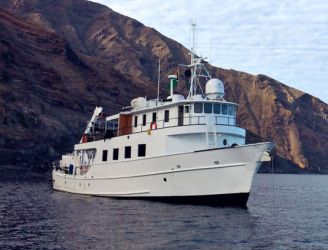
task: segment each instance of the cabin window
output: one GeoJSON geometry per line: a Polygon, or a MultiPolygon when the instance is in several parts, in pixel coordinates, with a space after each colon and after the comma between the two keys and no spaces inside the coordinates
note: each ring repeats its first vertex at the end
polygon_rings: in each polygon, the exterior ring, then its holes
{"type": "Polygon", "coordinates": [[[114,148],[113,151],[113,160],[118,160],[119,156],[119,149],[118,148],[114,148]]]}
{"type": "Polygon", "coordinates": [[[222,113],[223,115],[227,115],[227,104],[222,104],[222,113]]]}
{"type": "Polygon", "coordinates": [[[203,104],[201,103],[195,103],[194,106],[194,113],[203,113],[203,104]]]}
{"type": "Polygon", "coordinates": [[[230,105],[228,105],[228,114],[229,116],[233,116],[233,112],[234,106],[230,105]]]}
{"type": "Polygon", "coordinates": [[[204,106],[204,113],[211,114],[212,112],[212,103],[205,103],[204,106]]]}
{"type": "Polygon", "coordinates": [[[102,161],[105,162],[107,161],[108,151],[109,150],[103,150],[102,153],[102,161]]]}
{"type": "Polygon", "coordinates": [[[186,105],[185,108],[185,113],[189,113],[190,112],[190,108],[189,105],[186,105]]]}
{"type": "Polygon", "coordinates": [[[126,146],[125,149],[125,158],[131,158],[131,146],[126,146]]]}
{"type": "Polygon", "coordinates": [[[87,150],[82,150],[81,155],[81,164],[86,165],[92,164],[96,156],[96,149],[85,149],[87,150]]]}
{"type": "Polygon", "coordinates": [[[153,113],[152,114],[152,122],[156,122],[156,112],[155,112],[153,113]]]}
{"type": "Polygon", "coordinates": [[[118,126],[118,119],[114,119],[112,120],[108,120],[106,123],[106,138],[111,138],[117,136],[118,126]]]}
{"type": "Polygon", "coordinates": [[[219,104],[214,104],[213,107],[214,114],[220,114],[221,112],[221,105],[219,104]]]}
{"type": "Polygon", "coordinates": [[[138,147],[138,157],[144,157],[146,154],[146,144],[139,144],[138,147]]]}
{"type": "Polygon", "coordinates": [[[142,122],[143,126],[146,126],[146,114],[143,114],[143,124],[142,122]]]}
{"type": "Polygon", "coordinates": [[[137,127],[138,125],[138,116],[135,116],[134,119],[134,127],[137,127]]]}
{"type": "Polygon", "coordinates": [[[165,110],[164,117],[164,122],[169,122],[169,110],[165,110]]]}
{"type": "Polygon", "coordinates": [[[223,145],[226,146],[227,144],[227,140],[225,138],[223,141],[223,145]]]}

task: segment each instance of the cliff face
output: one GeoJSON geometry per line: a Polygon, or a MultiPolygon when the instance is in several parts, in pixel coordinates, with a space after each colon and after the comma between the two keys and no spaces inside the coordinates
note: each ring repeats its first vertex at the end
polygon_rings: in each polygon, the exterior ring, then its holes
{"type": "Polygon", "coordinates": [[[294,171],[289,167],[296,163],[299,168],[316,172],[320,167],[322,171],[327,172],[326,163],[328,159],[327,149],[328,131],[328,105],[316,98],[300,91],[289,87],[266,76],[262,75],[255,76],[245,73],[232,70],[222,70],[217,70],[217,75],[227,84],[227,99],[236,101],[239,105],[238,110],[238,116],[241,126],[247,128],[251,136],[250,140],[254,141],[254,137],[258,140],[265,140],[272,139],[276,144],[277,162],[283,170],[294,171]]]}
{"type": "MultiPolygon", "coordinates": [[[[19,0],[1,0],[0,5],[18,17],[4,11],[0,11],[0,78],[1,83],[0,90],[0,130],[4,137],[0,141],[2,164],[14,164],[23,160],[14,160],[19,156],[30,164],[37,162],[47,162],[57,157],[59,153],[71,149],[84,128],[84,123],[89,117],[95,105],[101,105],[112,113],[118,111],[120,106],[128,105],[132,98],[145,95],[154,96],[156,92],[157,62],[161,57],[163,83],[167,74],[176,70],[177,63],[188,63],[188,51],[176,42],[130,18],[121,15],[104,6],[83,0],[19,0]]],[[[328,167],[324,165],[328,160],[327,150],[324,146],[328,138],[328,106],[316,98],[278,82],[264,75],[255,76],[242,72],[211,67],[212,76],[220,78],[225,84],[226,99],[239,103],[238,115],[239,123],[249,131],[248,141],[274,140],[276,144],[277,166],[284,170],[292,171],[302,169],[316,171],[320,166],[322,172],[328,172],[328,167]]],[[[160,91],[164,94],[164,88],[160,91]]]]}
{"type": "Polygon", "coordinates": [[[109,65],[96,58],[93,58],[74,52],[69,43],[52,30],[24,21],[0,9],[0,130],[0,165],[21,165],[25,167],[45,167],[50,162],[58,157],[59,153],[72,150],[73,142],[78,140],[95,106],[100,105],[107,107],[111,112],[118,111],[120,107],[126,104],[126,93],[132,93],[136,95],[142,95],[147,91],[156,91],[152,84],[125,76],[109,65]]]}
{"type": "Polygon", "coordinates": [[[112,64],[115,69],[138,78],[157,80],[157,62],[160,57],[163,61],[163,73],[169,69],[177,66],[177,64],[187,60],[187,51],[178,43],[162,35],[154,29],[145,26],[139,22],[131,18],[121,15],[102,5],[83,0],[61,0],[57,1],[49,0],[2,0],[0,5],[15,14],[55,31],[69,42],[74,51],[99,58],[106,62],[112,64]]]}

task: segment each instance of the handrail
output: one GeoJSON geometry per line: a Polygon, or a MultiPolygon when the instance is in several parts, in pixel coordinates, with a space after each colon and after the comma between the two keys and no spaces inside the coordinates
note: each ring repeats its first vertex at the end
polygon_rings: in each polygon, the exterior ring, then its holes
{"type": "MultiPolygon", "coordinates": [[[[124,132],[121,134],[125,135],[150,131],[152,126],[153,122],[147,122],[146,125],[141,124],[143,123],[137,124],[136,128],[133,124],[130,126],[120,128],[122,129],[113,130],[111,135],[106,135],[106,132],[101,131],[93,133],[88,135],[88,141],[95,141],[104,139],[104,140],[116,137],[122,133],[119,132],[124,132]],[[129,134],[128,131],[133,131],[129,134]]],[[[207,124],[207,116],[187,116],[170,118],[168,122],[165,122],[165,120],[156,120],[157,129],[188,126],[203,125],[207,124]]],[[[232,117],[223,115],[214,115],[213,123],[208,125],[219,125],[232,126],[236,126],[236,117],[232,117]]]]}

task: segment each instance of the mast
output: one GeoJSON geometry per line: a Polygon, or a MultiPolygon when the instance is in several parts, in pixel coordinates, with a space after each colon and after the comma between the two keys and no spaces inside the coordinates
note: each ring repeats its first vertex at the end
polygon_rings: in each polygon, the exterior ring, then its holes
{"type": "Polygon", "coordinates": [[[159,99],[160,82],[161,65],[161,60],[159,57],[158,72],[158,80],[157,85],[158,83],[157,89],[157,93],[156,106],[158,105],[159,99]]]}
{"type": "Polygon", "coordinates": [[[190,65],[187,66],[191,71],[190,86],[189,93],[187,98],[192,100],[193,96],[197,95],[197,88],[199,88],[203,97],[205,96],[201,86],[200,78],[204,78],[207,80],[211,79],[211,77],[205,66],[206,61],[204,60],[205,58],[200,57],[196,55],[196,45],[197,35],[196,37],[197,31],[196,24],[194,21],[191,25],[192,31],[192,46],[190,50],[190,65]]]}

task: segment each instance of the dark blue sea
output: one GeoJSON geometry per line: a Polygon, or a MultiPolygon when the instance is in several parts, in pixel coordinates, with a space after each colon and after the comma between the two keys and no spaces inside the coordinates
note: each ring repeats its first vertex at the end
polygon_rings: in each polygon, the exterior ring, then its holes
{"type": "Polygon", "coordinates": [[[17,180],[0,180],[0,249],[328,249],[328,176],[312,175],[282,175],[258,174],[256,178],[248,204],[248,209],[237,208],[184,205],[175,205],[157,202],[132,200],[120,200],[71,194],[52,191],[49,178],[17,180]]]}

